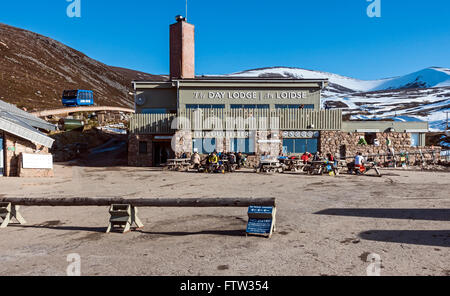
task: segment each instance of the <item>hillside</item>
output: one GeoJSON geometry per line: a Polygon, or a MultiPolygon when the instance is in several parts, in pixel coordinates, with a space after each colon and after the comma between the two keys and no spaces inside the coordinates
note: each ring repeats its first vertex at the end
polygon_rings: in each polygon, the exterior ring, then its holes
{"type": "MultiPolygon", "coordinates": [[[[132,80],[166,80],[168,76],[159,76],[122,68],[109,66],[88,57],[82,53],[48,37],[0,23],[0,99],[31,110],[39,110],[61,106],[61,94],[64,89],[90,89],[94,91],[97,105],[102,105],[128,107],[133,106],[133,98],[130,94],[132,80]]],[[[230,77],[279,77],[302,78],[329,78],[329,85],[322,93],[322,105],[331,108],[342,108],[347,116],[354,119],[379,119],[394,118],[398,120],[428,120],[433,130],[445,130],[446,113],[450,108],[450,68],[432,67],[402,76],[376,80],[361,80],[331,73],[288,67],[274,67],[257,69],[226,75],[230,77]]]]}
{"type": "Polygon", "coordinates": [[[50,38],[28,31],[0,23],[0,99],[31,110],[39,110],[61,106],[61,94],[64,89],[89,89],[94,91],[95,101],[97,105],[128,107],[133,106],[133,98],[130,94],[132,80],[154,80],[160,78],[158,76],[121,68],[111,67],[88,57],[82,53],[50,38]]]}
{"type": "Polygon", "coordinates": [[[399,77],[376,80],[360,80],[331,73],[294,68],[280,67],[249,70],[228,75],[232,77],[280,77],[303,78],[324,78],[329,79],[329,86],[322,92],[322,105],[332,108],[342,108],[347,115],[354,119],[384,119],[389,118],[402,121],[421,120],[430,120],[430,127],[435,130],[445,130],[446,112],[450,111],[450,68],[432,67],[399,77]]]}

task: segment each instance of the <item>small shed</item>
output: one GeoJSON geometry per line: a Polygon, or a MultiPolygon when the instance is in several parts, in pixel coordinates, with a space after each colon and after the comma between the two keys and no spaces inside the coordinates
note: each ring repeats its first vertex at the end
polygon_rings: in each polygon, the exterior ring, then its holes
{"type": "Polygon", "coordinates": [[[56,130],[56,126],[47,122],[24,111],[11,104],[0,101],[0,176],[38,177],[53,176],[53,161],[52,156],[49,151],[53,144],[54,140],[43,133],[56,130]]]}

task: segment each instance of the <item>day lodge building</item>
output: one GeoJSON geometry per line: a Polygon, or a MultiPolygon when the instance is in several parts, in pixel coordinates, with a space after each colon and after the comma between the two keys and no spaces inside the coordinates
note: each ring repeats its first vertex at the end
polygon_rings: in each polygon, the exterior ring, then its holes
{"type": "Polygon", "coordinates": [[[275,156],[282,154],[286,155],[321,152],[323,154],[332,153],[339,158],[353,157],[358,151],[367,154],[387,153],[387,138],[396,151],[417,151],[425,146],[425,134],[428,130],[428,122],[366,121],[344,121],[341,109],[321,109],[321,92],[328,84],[327,79],[300,79],[259,77],[249,78],[195,76],[195,38],[194,25],[187,23],[185,18],[178,16],[176,22],[170,26],[170,78],[164,81],[133,81],[136,114],[131,118],[128,151],[128,161],[130,166],[157,166],[165,163],[167,159],[197,151],[201,154],[207,154],[214,151],[231,151],[258,156],[265,152],[275,156]],[[359,145],[361,138],[365,138],[367,145],[359,145]]]}

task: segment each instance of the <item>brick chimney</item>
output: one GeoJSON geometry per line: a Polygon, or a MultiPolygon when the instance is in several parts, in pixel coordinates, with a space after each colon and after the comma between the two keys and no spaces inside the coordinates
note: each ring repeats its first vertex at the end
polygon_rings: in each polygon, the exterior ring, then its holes
{"type": "Polygon", "coordinates": [[[195,78],[195,26],[186,22],[186,18],[177,15],[175,24],[170,25],[170,75],[171,79],[184,78],[195,78]]]}

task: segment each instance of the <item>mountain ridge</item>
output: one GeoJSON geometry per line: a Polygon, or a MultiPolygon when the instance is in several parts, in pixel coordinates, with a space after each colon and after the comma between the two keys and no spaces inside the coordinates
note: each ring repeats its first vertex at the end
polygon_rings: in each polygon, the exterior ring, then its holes
{"type": "Polygon", "coordinates": [[[79,51],[48,37],[23,29],[0,23],[0,99],[32,111],[50,108],[62,107],[61,96],[64,89],[86,89],[93,90],[96,104],[109,106],[130,107],[134,106],[133,96],[128,93],[132,91],[131,81],[138,78],[145,80],[159,80],[160,76],[118,67],[110,66],[93,59],[79,51]]]}
{"type": "Polygon", "coordinates": [[[376,80],[361,80],[332,73],[291,67],[268,67],[248,70],[226,75],[228,77],[275,77],[308,78],[325,78],[329,80],[329,86],[322,91],[322,106],[326,108],[341,108],[349,119],[391,119],[403,121],[425,120],[430,122],[430,129],[435,130],[443,130],[446,126],[446,112],[450,112],[450,69],[442,67],[429,67],[406,75],[376,80]]]}

